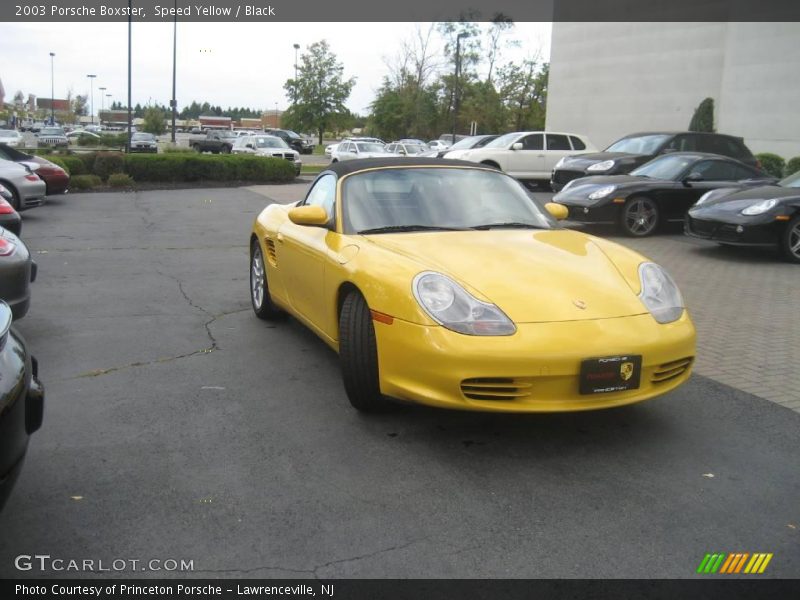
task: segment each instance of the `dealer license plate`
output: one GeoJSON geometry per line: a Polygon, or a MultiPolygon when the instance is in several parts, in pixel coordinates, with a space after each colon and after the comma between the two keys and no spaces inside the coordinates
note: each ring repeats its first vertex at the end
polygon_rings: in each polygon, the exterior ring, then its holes
{"type": "Polygon", "coordinates": [[[620,355],[582,360],[580,375],[580,394],[592,394],[616,392],[640,388],[640,380],[642,359],[642,355],[620,355]]]}

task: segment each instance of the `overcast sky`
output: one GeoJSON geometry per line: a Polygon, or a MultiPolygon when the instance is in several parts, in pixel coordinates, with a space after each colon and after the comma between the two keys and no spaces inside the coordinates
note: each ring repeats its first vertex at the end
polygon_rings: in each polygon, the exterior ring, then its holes
{"type": "MultiPolygon", "coordinates": [[[[179,109],[195,100],[228,107],[241,106],[271,110],[286,108],[288,101],[282,85],[294,75],[294,42],[301,45],[300,53],[313,42],[326,39],[344,66],[346,75],[358,78],[347,106],[353,111],[365,115],[387,69],[385,59],[395,56],[403,39],[413,38],[416,26],[427,30],[427,23],[184,23],[178,22],[177,95],[179,109]]],[[[0,74],[8,102],[18,90],[50,98],[50,52],[55,52],[55,97],[64,98],[70,89],[75,94],[90,94],[88,74],[94,74],[94,112],[101,108],[101,86],[113,97],[109,100],[127,102],[127,23],[1,23],[0,28],[0,74]]],[[[172,74],[172,23],[134,23],[133,30],[133,103],[159,102],[167,105],[171,96],[172,74]]],[[[538,55],[549,60],[551,27],[549,23],[518,23],[509,38],[520,40],[520,47],[505,50],[500,62],[538,55]]]]}

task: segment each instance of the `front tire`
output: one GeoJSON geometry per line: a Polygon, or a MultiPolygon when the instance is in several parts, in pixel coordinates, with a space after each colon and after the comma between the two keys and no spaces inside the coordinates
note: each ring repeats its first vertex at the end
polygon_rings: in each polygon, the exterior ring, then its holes
{"type": "Polygon", "coordinates": [[[658,228],[660,217],[658,206],[652,199],[645,197],[634,197],[627,200],[622,209],[619,219],[619,225],[625,234],[632,237],[645,237],[650,235],[658,228]]]}
{"type": "Polygon", "coordinates": [[[782,235],[780,244],[782,253],[787,261],[794,263],[800,263],[800,213],[791,219],[787,225],[782,235]]]}
{"type": "Polygon", "coordinates": [[[376,338],[370,310],[363,296],[358,291],[351,291],[345,299],[340,313],[339,324],[339,356],[345,390],[352,406],[361,412],[376,412],[386,409],[387,403],[380,392],[376,338]]]}
{"type": "Polygon", "coordinates": [[[267,270],[260,244],[257,240],[253,240],[251,247],[250,274],[250,290],[251,302],[255,315],[259,318],[265,320],[274,320],[283,316],[283,312],[275,305],[271,299],[267,279],[267,270]]]}

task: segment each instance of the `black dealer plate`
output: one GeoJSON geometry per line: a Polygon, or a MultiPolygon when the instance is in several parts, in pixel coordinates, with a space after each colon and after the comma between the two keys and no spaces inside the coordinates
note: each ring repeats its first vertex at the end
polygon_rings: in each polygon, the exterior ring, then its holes
{"type": "Polygon", "coordinates": [[[580,394],[591,394],[615,392],[639,388],[640,382],[642,355],[619,355],[606,357],[587,359],[582,361],[580,376],[580,394]]]}

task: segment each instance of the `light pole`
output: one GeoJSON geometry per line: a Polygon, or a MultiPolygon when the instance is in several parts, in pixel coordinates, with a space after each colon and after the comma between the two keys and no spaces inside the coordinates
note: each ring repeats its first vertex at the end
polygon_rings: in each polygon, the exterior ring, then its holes
{"type": "Polygon", "coordinates": [[[300,45],[296,43],[293,46],[295,51],[294,70],[294,96],[293,100],[295,105],[297,102],[297,74],[298,66],[297,62],[298,58],[298,52],[300,45]]]}
{"type": "Polygon", "coordinates": [[[49,54],[51,58],[51,125],[55,125],[54,114],[54,59],[55,53],[51,52],[49,54]]]}
{"type": "MultiPolygon", "coordinates": [[[[104,100],[106,87],[99,87],[98,89],[100,90],[101,94],[101,110],[100,112],[104,112],[104,100]]],[[[98,114],[98,119],[101,125],[102,125],[102,118],[99,117],[99,112],[98,114]]]]}
{"type": "Polygon", "coordinates": [[[280,126],[279,124],[278,109],[278,103],[276,100],[275,105],[275,127],[277,130],[280,126]]]}
{"type": "Polygon", "coordinates": [[[90,98],[91,103],[90,108],[91,123],[93,126],[94,122],[93,99],[93,82],[96,77],[96,74],[87,74],[87,76],[90,80],[91,87],[90,98]]]}
{"type": "Polygon", "coordinates": [[[128,76],[127,99],[128,118],[127,141],[125,150],[126,154],[130,152],[131,139],[132,133],[132,110],[131,106],[132,102],[132,9],[132,0],[128,0],[128,76]]]}
{"type": "Polygon", "coordinates": [[[171,141],[174,145],[176,141],[176,113],[177,109],[176,90],[176,60],[177,38],[177,0],[174,0],[174,6],[175,10],[174,15],[173,40],[173,69],[172,92],[172,97],[170,102],[172,111],[172,117],[171,122],[172,126],[171,137],[171,141]]]}
{"type": "Polygon", "coordinates": [[[458,89],[460,66],[460,39],[471,36],[466,32],[462,32],[457,35],[457,40],[455,64],[454,92],[453,113],[453,126],[451,143],[455,144],[455,140],[457,125],[457,119],[459,99],[458,94],[458,89]]]}
{"type": "Polygon", "coordinates": [[[111,99],[113,95],[111,93],[107,93],[106,95],[105,93],[105,97],[109,98],[109,103],[110,109],[111,111],[112,104],[111,99]]]}

